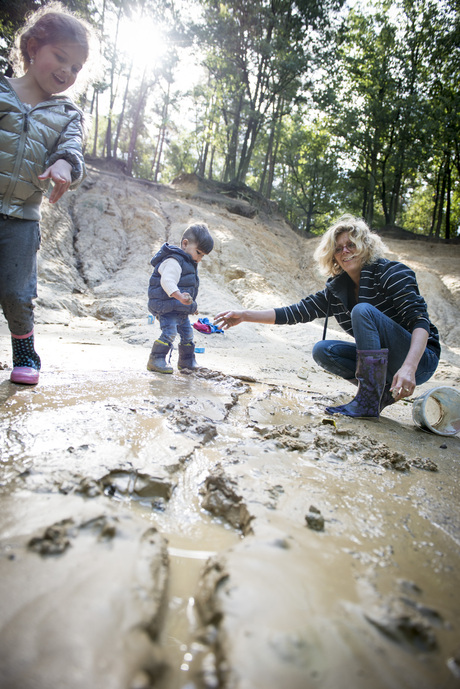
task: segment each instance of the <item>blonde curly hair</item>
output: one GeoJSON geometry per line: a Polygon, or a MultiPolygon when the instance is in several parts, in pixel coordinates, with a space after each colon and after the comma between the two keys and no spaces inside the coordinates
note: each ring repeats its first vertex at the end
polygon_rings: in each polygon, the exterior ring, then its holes
{"type": "Polygon", "coordinates": [[[338,238],[342,233],[347,232],[356,247],[355,255],[357,255],[363,265],[371,263],[378,258],[383,257],[388,249],[384,242],[376,233],[372,232],[366,222],[361,218],[356,217],[350,214],[343,215],[326,231],[314,253],[314,258],[317,263],[322,274],[329,276],[336,276],[343,272],[336,259],[334,253],[338,238]]]}

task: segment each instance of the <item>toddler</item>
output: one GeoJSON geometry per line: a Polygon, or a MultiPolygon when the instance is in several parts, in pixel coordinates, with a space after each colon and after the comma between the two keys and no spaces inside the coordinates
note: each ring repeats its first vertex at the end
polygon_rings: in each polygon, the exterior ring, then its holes
{"type": "Polygon", "coordinates": [[[166,357],[178,332],[180,336],[178,369],[196,369],[195,348],[193,340],[193,330],[188,315],[198,313],[196,300],[199,286],[198,264],[213,248],[214,242],[205,224],[191,224],[182,235],[180,247],[165,243],[151,260],[154,270],[150,279],[148,294],[148,308],[153,315],[158,317],[161,330],[160,337],[154,342],[147,365],[148,370],[166,374],[172,373],[174,369],[166,363],[166,357]]]}

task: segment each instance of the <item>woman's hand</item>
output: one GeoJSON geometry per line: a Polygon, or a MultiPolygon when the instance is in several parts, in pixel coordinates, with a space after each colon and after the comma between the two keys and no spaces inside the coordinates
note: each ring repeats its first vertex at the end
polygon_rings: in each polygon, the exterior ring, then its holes
{"type": "Polygon", "coordinates": [[[38,176],[40,180],[50,179],[55,183],[49,198],[49,202],[53,204],[56,203],[69,188],[71,184],[72,178],[71,179],[72,166],[65,160],[59,159],[51,166],[45,170],[45,172],[38,176]]]}
{"type": "Polygon", "coordinates": [[[404,364],[394,375],[390,390],[395,400],[398,401],[403,398],[408,397],[412,395],[416,387],[415,376],[415,370],[411,367],[404,364]]]}
{"type": "Polygon", "coordinates": [[[227,312],[222,312],[216,315],[214,319],[214,323],[219,326],[226,330],[239,324],[243,321],[243,311],[225,311],[227,312]]]}
{"type": "Polygon", "coordinates": [[[409,351],[402,365],[394,376],[390,389],[395,400],[398,401],[403,398],[412,395],[416,386],[416,382],[415,375],[421,358],[425,350],[428,339],[428,332],[422,328],[415,328],[412,333],[409,351]]]}

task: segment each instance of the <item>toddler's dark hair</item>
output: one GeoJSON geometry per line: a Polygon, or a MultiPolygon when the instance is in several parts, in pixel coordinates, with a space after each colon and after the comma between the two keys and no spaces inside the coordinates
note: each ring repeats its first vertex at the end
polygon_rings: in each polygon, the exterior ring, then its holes
{"type": "Polygon", "coordinates": [[[34,38],[40,46],[68,41],[80,45],[85,52],[85,59],[88,58],[92,36],[92,30],[87,23],[71,13],[58,2],[52,2],[31,14],[16,39],[14,48],[11,56],[13,64],[17,68],[21,63],[27,71],[30,61],[27,46],[30,39],[34,38]]]}
{"type": "Polygon", "coordinates": [[[214,246],[214,241],[206,224],[196,223],[187,227],[182,236],[182,240],[187,239],[196,243],[198,249],[208,255],[212,250],[214,246]]]}

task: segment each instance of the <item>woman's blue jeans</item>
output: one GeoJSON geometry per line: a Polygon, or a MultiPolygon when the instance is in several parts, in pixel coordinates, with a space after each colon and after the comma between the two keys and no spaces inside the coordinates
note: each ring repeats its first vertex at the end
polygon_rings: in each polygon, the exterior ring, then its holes
{"type": "MultiPolygon", "coordinates": [[[[336,340],[323,340],[315,344],[312,351],[312,356],[316,363],[334,375],[350,380],[355,378],[357,350],[371,350],[388,349],[387,382],[391,383],[395,374],[401,367],[409,351],[411,340],[411,334],[398,324],[382,313],[372,305],[365,303],[358,303],[351,312],[352,325],[355,338],[355,343],[336,340]]],[[[419,385],[429,380],[436,370],[439,361],[437,355],[427,347],[416,370],[416,384],[419,385]]]]}

